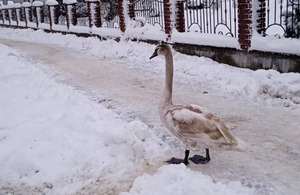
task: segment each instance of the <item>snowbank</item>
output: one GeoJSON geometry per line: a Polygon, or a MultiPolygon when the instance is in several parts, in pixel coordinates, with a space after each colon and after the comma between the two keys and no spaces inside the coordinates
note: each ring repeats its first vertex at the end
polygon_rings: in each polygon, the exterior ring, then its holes
{"type": "Polygon", "coordinates": [[[136,17],[136,19],[135,20],[127,19],[127,22],[125,34],[123,38],[127,39],[127,38],[131,39],[146,40],[151,40],[166,41],[167,36],[162,29],[160,25],[156,24],[158,25],[152,26],[151,24],[147,23],[145,18],[141,17],[136,17]]]}
{"type": "Polygon", "coordinates": [[[278,37],[274,36],[263,37],[261,35],[254,31],[251,41],[251,46],[250,50],[268,51],[271,52],[284,53],[291,54],[300,55],[300,40],[298,39],[285,38],[283,37],[279,39],[278,37]]]}
{"type": "Polygon", "coordinates": [[[240,47],[238,40],[236,38],[229,36],[220,35],[216,34],[209,34],[192,32],[182,33],[177,32],[179,31],[173,30],[172,35],[172,40],[173,42],[191,44],[197,45],[212,46],[230,48],[234,48],[239,49],[240,47]]]}
{"type": "Polygon", "coordinates": [[[0,44],[0,156],[0,194],[13,193],[19,190],[25,194],[32,194],[35,190],[41,193],[58,194],[71,194],[80,191],[88,194],[88,189],[84,189],[85,186],[101,186],[100,184],[92,185],[100,181],[107,181],[109,186],[110,182],[122,182],[126,184],[135,171],[146,164],[150,165],[153,160],[164,151],[165,145],[159,142],[146,125],[138,120],[127,122],[120,119],[117,114],[99,104],[90,100],[84,95],[70,87],[53,81],[55,73],[43,66],[26,60],[17,52],[6,46],[0,44]]]}
{"type": "Polygon", "coordinates": [[[231,182],[227,184],[224,184],[220,182],[214,182],[212,178],[199,172],[194,172],[188,169],[182,164],[180,165],[170,165],[161,167],[158,172],[153,175],[145,174],[139,177],[135,180],[130,192],[126,193],[122,193],[119,195],[173,195],[194,194],[217,195],[248,195],[255,193],[250,189],[242,186],[240,182],[231,182]]]}

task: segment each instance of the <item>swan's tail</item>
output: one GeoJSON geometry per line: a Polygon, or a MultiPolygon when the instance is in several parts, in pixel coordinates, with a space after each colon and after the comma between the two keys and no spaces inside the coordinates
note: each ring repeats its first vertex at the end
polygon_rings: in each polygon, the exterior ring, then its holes
{"type": "Polygon", "coordinates": [[[250,147],[246,142],[238,138],[235,138],[237,142],[238,143],[232,144],[222,144],[220,147],[227,150],[231,150],[236,151],[243,152],[247,151],[250,147]]]}

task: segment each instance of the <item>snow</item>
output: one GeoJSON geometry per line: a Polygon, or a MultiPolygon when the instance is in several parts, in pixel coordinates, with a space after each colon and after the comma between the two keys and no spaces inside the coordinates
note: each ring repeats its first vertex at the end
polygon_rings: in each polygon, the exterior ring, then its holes
{"type": "Polygon", "coordinates": [[[23,6],[19,3],[15,3],[14,6],[14,8],[21,8],[23,6]]]}
{"type": "Polygon", "coordinates": [[[40,65],[30,62],[24,59],[21,54],[4,45],[0,44],[0,57],[2,66],[0,68],[0,104],[1,108],[0,115],[0,182],[0,193],[4,192],[11,184],[16,185],[37,186],[43,193],[66,194],[75,193],[90,182],[96,182],[100,175],[103,179],[111,177],[118,177],[145,163],[151,163],[151,159],[157,155],[154,151],[158,151],[158,144],[147,126],[138,120],[127,122],[119,119],[117,115],[102,105],[95,103],[79,92],[68,86],[56,83],[49,75],[54,74],[40,65]]]}
{"type": "MultiPolygon", "coordinates": [[[[171,154],[180,157],[177,151],[183,152],[184,147],[173,138],[157,131],[166,132],[165,128],[159,126],[149,127],[153,124],[146,121],[156,119],[151,112],[157,112],[152,106],[160,90],[159,85],[164,75],[163,58],[147,61],[154,50],[154,45],[123,40],[119,42],[112,40],[102,41],[94,37],[82,38],[71,35],[62,35],[58,33],[46,33],[40,30],[0,28],[0,38],[7,39],[7,45],[14,45],[13,40],[27,41],[17,43],[22,47],[34,43],[31,52],[41,58],[29,57],[6,46],[0,45],[0,146],[0,194],[13,189],[11,194],[19,189],[22,193],[31,194],[35,190],[48,194],[93,194],[100,191],[104,194],[117,194],[116,192],[126,191],[130,194],[160,194],[158,190],[174,193],[181,190],[189,193],[198,192],[198,186],[212,194],[220,192],[251,194],[254,189],[256,194],[293,194],[298,191],[299,132],[294,130],[299,127],[299,93],[300,73],[288,73],[282,74],[273,70],[261,70],[255,71],[233,67],[215,62],[207,58],[184,55],[174,51],[175,72],[174,89],[176,100],[191,100],[207,107],[214,112],[219,111],[225,118],[231,129],[238,128],[237,135],[251,143],[251,150],[247,153],[219,153],[212,151],[214,159],[205,166],[189,165],[187,169],[183,165],[175,166],[163,166],[163,163],[171,154]],[[127,117],[120,115],[118,111],[124,108],[112,109],[110,104],[99,104],[91,100],[90,96],[67,85],[55,82],[52,79],[60,80],[59,74],[45,67],[57,64],[58,68],[70,68],[72,73],[77,71],[82,73],[78,86],[85,88],[85,80],[99,87],[101,92],[106,90],[112,93],[119,90],[125,101],[130,103],[125,113],[127,117]],[[89,64],[86,55],[95,56],[95,63],[89,64]],[[53,60],[46,65],[36,62],[37,59],[53,60]],[[62,52],[59,59],[55,51],[58,47],[70,53],[62,52]],[[140,74],[132,77],[131,72],[124,71],[125,67],[140,74]],[[135,108],[144,114],[143,120],[136,115],[135,108]],[[104,65],[106,59],[117,61],[117,63],[104,65]],[[92,70],[101,82],[93,77],[87,70],[92,70]],[[137,88],[139,94],[132,93],[131,88],[137,88]],[[28,186],[28,193],[24,192],[23,186],[28,186]],[[117,191],[104,191],[115,187],[117,191]],[[79,60],[84,60],[84,65],[80,66],[79,60]],[[114,74],[106,72],[111,67],[114,74]],[[117,81],[123,85],[115,85],[117,81]],[[224,97],[216,100],[216,96],[224,97]],[[207,89],[209,94],[203,94],[207,89]]],[[[104,95],[101,100],[107,100],[104,95]]]]}
{"type": "Polygon", "coordinates": [[[27,2],[23,2],[22,5],[22,7],[27,7],[25,8],[31,7],[31,3],[27,2]]]}
{"type": "Polygon", "coordinates": [[[58,2],[55,0],[47,0],[45,3],[45,5],[53,6],[58,5],[58,2]]]}
{"type": "Polygon", "coordinates": [[[41,1],[34,1],[32,4],[33,6],[38,7],[43,6],[45,4],[41,1]]]}
{"type": "Polygon", "coordinates": [[[275,36],[270,36],[264,37],[259,34],[256,32],[254,32],[251,39],[251,46],[250,50],[266,51],[273,52],[290,54],[294,54],[300,56],[300,39],[284,38],[285,37],[279,38],[275,36]]]}
{"type": "Polygon", "coordinates": [[[161,26],[157,25],[158,26],[153,26],[146,22],[146,19],[141,17],[137,17],[135,20],[127,19],[125,35],[124,34],[124,38],[143,40],[152,40],[165,41],[167,37],[163,30],[162,32],[161,26]]]}
{"type": "Polygon", "coordinates": [[[77,0],[63,0],[63,3],[66,4],[76,4],[77,2],[77,0]]]}
{"type": "MultiPolygon", "coordinates": [[[[299,108],[300,90],[300,74],[296,73],[286,73],[282,74],[274,70],[258,70],[254,71],[247,69],[242,69],[215,62],[202,57],[189,56],[174,52],[174,58],[177,64],[174,71],[178,71],[181,77],[180,81],[188,83],[192,86],[198,87],[202,81],[206,81],[217,90],[222,90],[232,94],[242,95],[250,98],[256,101],[266,102],[271,105],[280,105],[294,109],[299,108]],[[191,63],[186,63],[188,61],[191,63]]],[[[135,58],[136,66],[140,66],[140,64],[144,64],[144,59],[149,59],[149,54],[154,52],[148,46],[142,47],[136,47],[135,43],[121,42],[119,43],[112,40],[101,42],[96,38],[80,38],[70,35],[62,36],[58,34],[45,33],[41,30],[35,31],[29,29],[25,30],[13,30],[2,28],[0,31],[0,37],[18,40],[32,41],[39,43],[50,43],[71,48],[76,48],[83,51],[88,51],[94,55],[112,58],[126,58],[128,54],[133,55],[134,52],[138,53],[138,56],[133,56],[130,58],[135,58]]],[[[60,25],[53,25],[53,29],[63,31],[67,31],[67,27],[60,25]]],[[[159,66],[151,67],[156,72],[161,72],[163,69],[159,66]]],[[[105,29],[102,33],[105,34],[105,29]]]]}
{"type": "Polygon", "coordinates": [[[11,3],[7,4],[6,8],[11,9],[9,8],[14,8],[14,3],[13,2],[9,2],[11,3]]]}
{"type": "Polygon", "coordinates": [[[116,38],[121,37],[121,33],[120,29],[114,28],[98,28],[94,26],[92,28],[92,33],[96,35],[102,36],[108,38],[116,38]]]}
{"type": "MultiPolygon", "coordinates": [[[[0,193],[7,193],[19,190],[26,194],[20,186],[25,186],[30,194],[33,189],[41,193],[52,194],[72,194],[80,191],[84,192],[85,187],[98,181],[121,177],[126,180],[126,174],[145,164],[149,164],[162,153],[167,146],[159,141],[144,123],[136,119],[129,122],[121,120],[118,115],[102,105],[92,101],[83,94],[71,87],[56,82],[53,78],[56,73],[41,64],[32,62],[25,59],[22,54],[0,43],[0,63],[2,64],[0,74],[0,104],[1,108],[0,117],[0,184],[0,193]]],[[[250,194],[251,190],[242,186],[239,182],[231,182],[227,184],[213,182],[211,177],[187,169],[184,165],[174,166],[163,166],[154,176],[144,175],[136,179],[129,194],[136,194],[136,188],[142,188],[141,194],[150,194],[152,188],[158,181],[164,188],[163,194],[172,194],[179,189],[188,192],[198,192],[205,190],[211,193],[221,192],[250,194]]],[[[158,190],[153,194],[161,194],[158,190]]]]}
{"type": "Polygon", "coordinates": [[[213,46],[217,47],[234,48],[238,49],[241,47],[240,46],[237,39],[233,37],[215,34],[209,34],[193,32],[180,33],[176,30],[173,30],[172,35],[172,41],[175,42],[180,43],[184,43],[196,45],[213,46]]]}
{"type": "Polygon", "coordinates": [[[153,175],[145,174],[137,178],[134,182],[130,192],[126,193],[122,193],[119,195],[163,195],[161,194],[168,195],[198,194],[213,195],[247,195],[254,194],[253,190],[243,187],[240,182],[230,182],[226,184],[219,182],[214,182],[212,178],[208,176],[198,172],[194,172],[185,167],[182,163],[181,165],[175,165],[163,166],[153,175]]]}

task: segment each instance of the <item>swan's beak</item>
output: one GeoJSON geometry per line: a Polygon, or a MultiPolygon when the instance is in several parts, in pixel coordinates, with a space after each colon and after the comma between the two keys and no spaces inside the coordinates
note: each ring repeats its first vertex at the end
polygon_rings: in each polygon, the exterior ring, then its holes
{"type": "Polygon", "coordinates": [[[151,59],[159,55],[157,53],[157,48],[149,59],[151,59]]]}

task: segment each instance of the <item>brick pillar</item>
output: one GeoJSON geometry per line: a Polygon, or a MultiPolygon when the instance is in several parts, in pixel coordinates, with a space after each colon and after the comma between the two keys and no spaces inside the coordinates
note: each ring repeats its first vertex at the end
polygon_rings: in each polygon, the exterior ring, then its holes
{"type": "Polygon", "coordinates": [[[25,26],[27,29],[28,25],[28,22],[27,9],[28,8],[24,7],[22,8],[24,15],[25,26]]]}
{"type": "Polygon", "coordinates": [[[4,21],[3,20],[3,16],[2,12],[3,12],[1,8],[0,10],[0,20],[4,21]]]}
{"type": "Polygon", "coordinates": [[[177,1],[176,4],[176,10],[175,15],[176,13],[175,19],[176,21],[175,25],[178,32],[185,32],[185,24],[184,9],[184,5],[183,1],[177,1]]]}
{"type": "Polygon", "coordinates": [[[16,9],[16,16],[17,26],[19,26],[19,22],[21,21],[20,15],[21,9],[22,8],[18,7],[16,9]]]}
{"type": "Polygon", "coordinates": [[[40,18],[39,19],[41,23],[44,23],[44,19],[43,6],[40,6],[39,8],[40,18]]]}
{"type": "Polygon", "coordinates": [[[3,23],[4,25],[5,21],[5,9],[2,9],[1,12],[3,23]]]}
{"type": "Polygon", "coordinates": [[[15,8],[13,8],[13,11],[15,18],[14,18],[16,22],[17,27],[18,25],[18,21],[19,23],[17,16],[17,9],[15,8]]]}
{"type": "Polygon", "coordinates": [[[134,5],[134,0],[129,0],[128,9],[128,14],[131,20],[132,18],[134,21],[135,17],[134,7],[135,3],[134,5]]]}
{"type": "Polygon", "coordinates": [[[89,27],[92,28],[92,20],[91,7],[91,2],[88,1],[87,3],[88,13],[89,23],[89,27]]]}
{"type": "Polygon", "coordinates": [[[97,2],[95,2],[95,10],[94,14],[95,12],[94,19],[94,25],[99,28],[99,26],[100,28],[102,24],[101,21],[101,5],[99,1],[97,2]]]}
{"type": "Polygon", "coordinates": [[[9,26],[11,26],[12,16],[12,9],[10,8],[7,9],[8,12],[8,16],[9,26]]]}
{"type": "Polygon", "coordinates": [[[164,12],[164,18],[165,24],[164,28],[165,32],[168,36],[168,40],[170,38],[171,34],[171,19],[170,0],[163,0],[164,12]]]}
{"type": "Polygon", "coordinates": [[[36,19],[36,26],[38,29],[39,21],[39,20],[37,16],[37,7],[33,7],[33,14],[36,19]]]}
{"type": "Polygon", "coordinates": [[[259,4],[259,9],[257,11],[257,32],[260,34],[265,35],[266,18],[266,0],[258,0],[259,4]]]}
{"type": "Polygon", "coordinates": [[[238,40],[240,44],[241,49],[247,51],[248,49],[251,45],[252,25],[252,0],[238,0],[238,40]]]}
{"type": "Polygon", "coordinates": [[[48,14],[49,19],[50,31],[52,31],[52,24],[53,26],[52,22],[53,23],[52,19],[52,15],[55,14],[50,11],[53,10],[54,7],[52,5],[52,9],[50,5],[48,5],[48,12],[49,16],[48,14]]]}
{"type": "Polygon", "coordinates": [[[54,6],[54,24],[57,25],[59,24],[59,17],[60,9],[59,5],[55,5],[57,6],[54,6]]]}
{"type": "Polygon", "coordinates": [[[69,11],[68,7],[69,9],[68,4],[64,4],[65,11],[66,15],[66,19],[67,29],[69,29],[70,25],[70,20],[69,11]]]}
{"type": "Polygon", "coordinates": [[[76,8],[76,4],[77,3],[71,5],[71,24],[75,26],[77,25],[77,17],[76,8]]]}
{"type": "Polygon", "coordinates": [[[44,22],[43,10],[42,9],[43,5],[34,5],[33,10],[34,17],[36,18],[36,23],[38,29],[39,25],[39,24],[44,22]]]}
{"type": "Polygon", "coordinates": [[[33,22],[33,7],[28,7],[29,15],[29,22],[33,22]]]}
{"type": "Polygon", "coordinates": [[[125,18],[124,13],[123,0],[118,0],[118,9],[120,22],[119,23],[121,32],[125,32],[126,29],[125,24],[125,18]]]}

